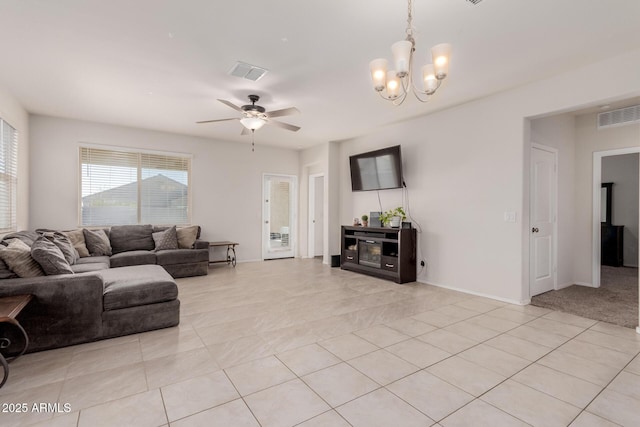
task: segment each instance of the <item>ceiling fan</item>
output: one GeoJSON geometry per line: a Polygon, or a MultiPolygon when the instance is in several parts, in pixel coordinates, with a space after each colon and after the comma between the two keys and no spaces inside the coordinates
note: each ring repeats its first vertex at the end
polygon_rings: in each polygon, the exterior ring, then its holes
{"type": "Polygon", "coordinates": [[[267,112],[264,107],[255,104],[261,98],[257,95],[249,95],[248,97],[251,103],[240,107],[226,100],[217,99],[222,103],[242,113],[242,117],[233,118],[210,120],[195,122],[199,124],[235,120],[239,120],[244,127],[241,135],[245,135],[260,128],[265,124],[273,125],[291,131],[298,131],[301,127],[285,123],[272,120],[272,118],[284,116],[299,113],[298,109],[294,107],[267,112]]]}

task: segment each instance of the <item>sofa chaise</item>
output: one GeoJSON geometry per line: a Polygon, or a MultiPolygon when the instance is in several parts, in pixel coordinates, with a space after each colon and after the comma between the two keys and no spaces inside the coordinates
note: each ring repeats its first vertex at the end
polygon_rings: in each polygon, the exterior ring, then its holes
{"type": "MultiPolygon", "coordinates": [[[[3,251],[9,242],[18,239],[33,251],[51,230],[43,230],[13,233],[4,237],[0,245],[0,297],[24,294],[33,294],[33,299],[17,318],[29,336],[30,342],[27,352],[31,352],[55,348],[178,325],[180,308],[177,284],[173,278],[207,274],[208,260],[208,242],[197,240],[199,229],[193,235],[193,242],[189,241],[190,247],[156,250],[161,244],[154,241],[155,233],[171,234],[173,227],[115,226],[96,234],[101,235],[105,245],[104,236],[108,236],[111,249],[100,253],[100,247],[91,245],[91,230],[86,234],[85,245],[90,256],[78,257],[69,266],[71,270],[63,274],[38,275],[31,277],[17,277],[3,260],[3,251]]],[[[68,232],[68,243],[84,250],[73,237],[72,232],[68,232]]],[[[3,351],[6,355],[19,350],[19,342],[3,351]]],[[[49,267],[43,264],[43,271],[49,267]]]]}

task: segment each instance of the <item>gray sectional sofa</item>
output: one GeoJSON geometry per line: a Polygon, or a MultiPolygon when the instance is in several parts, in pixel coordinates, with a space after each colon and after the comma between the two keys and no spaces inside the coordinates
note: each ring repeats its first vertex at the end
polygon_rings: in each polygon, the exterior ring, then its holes
{"type": "MultiPolygon", "coordinates": [[[[0,257],[0,297],[30,293],[34,298],[20,314],[18,319],[29,336],[30,342],[27,352],[33,352],[173,326],[179,323],[180,302],[178,298],[178,289],[174,278],[208,274],[209,243],[199,240],[199,229],[191,248],[156,250],[153,233],[159,233],[168,229],[146,226],[115,226],[108,230],[103,230],[111,245],[111,255],[96,252],[91,256],[76,258],[71,266],[73,273],[46,275],[31,277],[15,277],[0,257]]],[[[2,240],[0,251],[13,239],[18,239],[31,247],[43,235],[52,231],[40,230],[36,232],[20,232],[5,236],[2,240]]],[[[18,349],[19,343],[15,347],[2,352],[8,354],[18,349]]],[[[78,243],[70,239],[76,249],[78,243]]]]}

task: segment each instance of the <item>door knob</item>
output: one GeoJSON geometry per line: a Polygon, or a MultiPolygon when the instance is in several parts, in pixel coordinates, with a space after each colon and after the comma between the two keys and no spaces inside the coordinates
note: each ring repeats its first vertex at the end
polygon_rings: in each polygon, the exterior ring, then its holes
{"type": "Polygon", "coordinates": [[[535,227],[530,230],[535,233],[539,232],[539,229],[535,227]]]}
{"type": "Polygon", "coordinates": [[[266,220],[265,223],[268,224],[269,222],[270,221],[266,220]]]}

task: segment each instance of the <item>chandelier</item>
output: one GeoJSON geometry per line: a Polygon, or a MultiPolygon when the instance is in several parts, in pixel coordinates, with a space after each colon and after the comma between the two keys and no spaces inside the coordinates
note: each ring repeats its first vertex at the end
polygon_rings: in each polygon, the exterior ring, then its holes
{"type": "Polygon", "coordinates": [[[408,0],[408,15],[406,33],[406,39],[395,43],[391,47],[394,62],[395,70],[387,71],[388,61],[381,57],[370,62],[370,70],[374,89],[383,99],[391,101],[395,105],[401,105],[407,97],[408,92],[412,92],[419,101],[428,102],[431,96],[436,92],[447,75],[450,57],[451,45],[446,43],[439,44],[431,48],[431,52],[433,63],[422,66],[423,90],[417,88],[413,81],[413,66],[415,47],[414,29],[412,25],[412,0],[408,0]]]}

